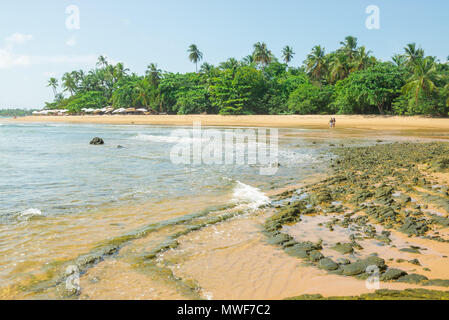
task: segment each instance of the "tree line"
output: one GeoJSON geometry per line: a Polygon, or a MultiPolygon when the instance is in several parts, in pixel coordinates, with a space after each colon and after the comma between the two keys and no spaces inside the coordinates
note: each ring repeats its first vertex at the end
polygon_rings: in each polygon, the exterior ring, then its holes
{"type": "Polygon", "coordinates": [[[240,60],[231,58],[215,66],[206,62],[200,65],[204,55],[194,43],[187,49],[188,57],[195,66],[195,72],[183,73],[162,72],[155,63],[149,64],[144,75],[139,75],[126,68],[123,63],[110,64],[104,56],[100,56],[95,68],[87,72],[80,70],[65,73],[61,79],[51,78],[48,83],[54,94],[54,101],[46,103],[46,109],[66,109],[71,113],[79,113],[83,107],[96,109],[111,105],[116,108],[144,107],[155,112],[174,114],[302,114],[383,114],[449,116],[449,61],[442,62],[432,56],[426,56],[424,50],[413,43],[406,46],[402,53],[394,55],[389,62],[378,59],[364,46],[359,46],[356,38],[348,35],[336,51],[326,52],[324,47],[318,45],[313,48],[300,67],[289,66],[295,55],[293,47],[284,46],[279,59],[274,55],[264,42],[254,43],[254,52],[240,60]]]}
{"type": "Polygon", "coordinates": [[[14,108],[10,108],[12,109],[0,109],[0,116],[8,117],[17,116],[26,116],[31,115],[34,110],[26,109],[14,108]]]}

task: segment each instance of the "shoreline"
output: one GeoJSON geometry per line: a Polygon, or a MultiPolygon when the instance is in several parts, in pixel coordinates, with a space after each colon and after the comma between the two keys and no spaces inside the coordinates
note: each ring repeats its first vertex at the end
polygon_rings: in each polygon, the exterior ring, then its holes
{"type": "MultiPolygon", "coordinates": [[[[326,115],[243,115],[236,116],[210,115],[151,115],[147,116],[143,115],[102,115],[100,116],[90,115],[84,116],[30,116],[14,119],[9,119],[5,122],[18,123],[48,123],[95,124],[140,125],[168,125],[179,126],[192,125],[193,122],[198,121],[204,126],[226,126],[259,127],[298,128],[321,129],[328,129],[330,116],[326,115]]],[[[374,130],[372,131],[384,130],[407,131],[423,131],[432,130],[440,132],[449,132],[449,118],[431,118],[419,116],[391,116],[369,115],[342,115],[336,116],[337,122],[337,129],[374,130]]]]}

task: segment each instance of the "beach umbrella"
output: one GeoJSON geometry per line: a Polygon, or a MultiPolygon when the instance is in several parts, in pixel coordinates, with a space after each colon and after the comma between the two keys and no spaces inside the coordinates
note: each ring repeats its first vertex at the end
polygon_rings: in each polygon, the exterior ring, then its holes
{"type": "Polygon", "coordinates": [[[123,113],[127,110],[123,108],[120,108],[112,112],[114,114],[123,113]]]}

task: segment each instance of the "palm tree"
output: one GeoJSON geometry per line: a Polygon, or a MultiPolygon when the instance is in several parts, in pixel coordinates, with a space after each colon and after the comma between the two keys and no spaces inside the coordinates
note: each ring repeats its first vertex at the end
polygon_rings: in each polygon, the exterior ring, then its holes
{"type": "Polygon", "coordinates": [[[365,45],[357,49],[356,54],[353,61],[353,66],[352,71],[362,70],[370,66],[372,62],[371,57],[371,51],[366,51],[365,45]]]}
{"type": "Polygon", "coordinates": [[[239,62],[234,58],[229,58],[227,61],[220,63],[219,67],[222,69],[232,69],[234,70],[238,68],[239,66],[239,62]]]}
{"type": "Polygon", "coordinates": [[[151,88],[149,83],[147,79],[143,77],[143,79],[138,81],[136,84],[135,88],[137,95],[136,102],[140,101],[143,103],[146,108],[150,108],[150,92],[151,88]]]}
{"type": "Polygon", "coordinates": [[[345,41],[339,43],[344,47],[340,49],[349,59],[350,61],[350,63],[357,53],[357,38],[352,36],[347,36],[345,39],[345,41]]]}
{"type": "Polygon", "coordinates": [[[295,53],[293,50],[293,48],[287,45],[287,46],[284,47],[282,51],[282,55],[283,59],[287,65],[292,60],[295,53]]]}
{"type": "Polygon", "coordinates": [[[120,63],[117,63],[113,70],[113,75],[116,81],[118,81],[127,75],[127,72],[130,70],[127,68],[125,68],[123,63],[119,62],[120,63]]]}
{"type": "Polygon", "coordinates": [[[108,66],[108,62],[106,57],[102,55],[100,55],[96,64],[98,67],[102,67],[103,68],[107,66],[108,66]]]}
{"type": "Polygon", "coordinates": [[[253,56],[254,62],[262,64],[264,68],[272,61],[272,54],[270,50],[268,50],[267,45],[264,43],[258,42],[254,45],[254,49],[253,56]]]}
{"type": "Polygon", "coordinates": [[[318,81],[323,77],[326,72],[327,68],[327,64],[325,54],[325,49],[318,45],[313,47],[312,51],[307,57],[305,62],[307,71],[311,77],[318,81]]]}
{"type": "Polygon", "coordinates": [[[198,67],[197,69],[198,62],[202,60],[203,58],[203,56],[202,52],[200,52],[198,48],[195,44],[191,44],[188,49],[189,57],[190,61],[196,64],[196,72],[198,71],[198,67]]]}
{"type": "Polygon", "coordinates": [[[405,66],[407,59],[405,55],[404,55],[397,54],[393,56],[392,59],[393,62],[396,66],[401,67],[405,66]]]}
{"type": "Polygon", "coordinates": [[[427,95],[437,90],[437,88],[434,81],[437,76],[437,71],[436,66],[433,60],[428,58],[415,60],[413,67],[413,73],[402,90],[405,93],[414,92],[415,102],[418,103],[420,93],[427,95]]]}
{"type": "Polygon", "coordinates": [[[210,74],[214,68],[214,66],[206,62],[202,64],[200,68],[200,72],[206,74],[210,74]]]}
{"type": "Polygon", "coordinates": [[[349,69],[348,65],[346,61],[346,57],[340,54],[338,54],[331,60],[330,65],[330,81],[334,83],[345,78],[349,73],[349,69]]]}
{"type": "Polygon", "coordinates": [[[56,98],[57,90],[56,92],[58,85],[58,80],[56,78],[52,77],[53,78],[50,78],[48,82],[47,87],[51,87],[53,90],[54,95],[56,98]]]}
{"type": "Polygon", "coordinates": [[[253,64],[254,62],[254,56],[252,55],[249,55],[245,56],[242,60],[242,62],[243,64],[248,66],[253,64]]]}
{"type": "Polygon", "coordinates": [[[420,48],[417,49],[415,43],[410,43],[404,48],[405,52],[405,55],[409,64],[410,65],[414,64],[416,60],[421,59],[424,57],[424,50],[420,48]]]}
{"type": "Polygon", "coordinates": [[[158,86],[160,81],[161,77],[162,70],[158,69],[158,68],[157,64],[153,63],[149,63],[151,64],[147,66],[146,75],[150,80],[152,84],[156,87],[158,86]]]}
{"type": "Polygon", "coordinates": [[[64,91],[68,91],[69,92],[72,97],[75,91],[76,93],[76,83],[72,73],[65,73],[62,78],[62,85],[64,89],[64,91]]]}

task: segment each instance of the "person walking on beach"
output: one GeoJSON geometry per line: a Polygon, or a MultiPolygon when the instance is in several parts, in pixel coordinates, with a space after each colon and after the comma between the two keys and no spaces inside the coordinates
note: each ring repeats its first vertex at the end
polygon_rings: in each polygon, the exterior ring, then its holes
{"type": "Polygon", "coordinates": [[[336,118],[333,118],[333,128],[337,127],[336,126],[336,118]]]}

